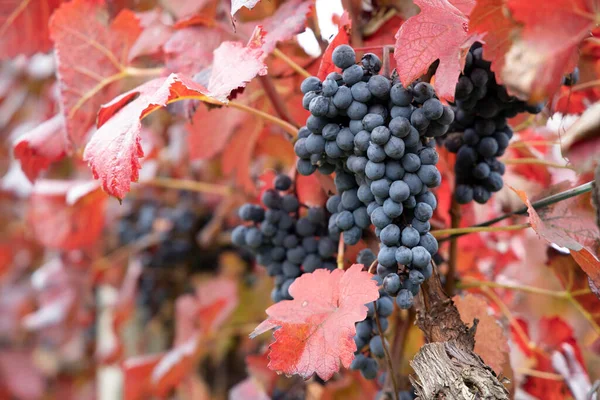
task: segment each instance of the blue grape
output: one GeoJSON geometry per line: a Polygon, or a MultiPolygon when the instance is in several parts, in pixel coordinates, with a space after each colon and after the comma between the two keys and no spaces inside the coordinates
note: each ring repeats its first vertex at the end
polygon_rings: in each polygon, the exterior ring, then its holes
{"type": "Polygon", "coordinates": [[[380,239],[383,244],[387,246],[395,246],[399,243],[400,237],[400,229],[396,224],[391,224],[381,229],[382,230],[380,234],[380,239]]]}

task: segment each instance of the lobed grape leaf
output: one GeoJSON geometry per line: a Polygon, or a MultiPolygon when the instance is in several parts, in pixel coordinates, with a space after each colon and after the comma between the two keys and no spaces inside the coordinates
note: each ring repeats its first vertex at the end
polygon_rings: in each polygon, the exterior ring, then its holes
{"type": "Polygon", "coordinates": [[[501,74],[505,61],[505,56],[509,49],[512,43],[511,36],[512,31],[518,26],[509,16],[508,10],[506,6],[506,0],[476,0],[476,3],[470,14],[469,23],[469,31],[475,33],[483,35],[483,54],[485,59],[491,62],[491,70],[494,71],[497,81],[501,82],[501,74]]]}
{"type": "Polygon", "coordinates": [[[132,61],[138,57],[142,56],[159,54],[165,44],[171,37],[173,33],[172,22],[170,17],[160,9],[156,9],[148,11],[135,13],[141,28],[141,32],[129,50],[128,61],[132,61]]]}
{"type": "Polygon", "coordinates": [[[476,0],[448,0],[449,2],[466,16],[469,16],[475,6],[476,0]]]}
{"type": "Polygon", "coordinates": [[[494,317],[488,313],[488,304],[484,298],[471,294],[463,296],[454,296],[452,300],[458,309],[462,321],[469,326],[473,324],[474,319],[478,319],[477,329],[475,335],[475,346],[474,350],[498,375],[502,373],[502,368],[508,359],[509,352],[508,339],[504,332],[502,327],[494,317]]]}
{"type": "Polygon", "coordinates": [[[470,46],[479,39],[477,35],[469,35],[467,31],[468,18],[447,0],[416,0],[415,3],[422,9],[419,14],[410,18],[401,26],[396,35],[396,41],[394,55],[400,80],[406,86],[418,78],[426,72],[432,63],[439,59],[439,65],[436,70],[434,86],[439,97],[453,101],[456,82],[463,68],[470,46]]]}
{"type": "Polygon", "coordinates": [[[233,17],[242,7],[246,7],[247,9],[251,9],[256,6],[256,4],[261,0],[231,0],[231,16],[233,17]]]}
{"type": "Polygon", "coordinates": [[[167,9],[179,20],[180,19],[191,16],[199,12],[205,7],[215,0],[162,0],[161,3],[167,9]]]}
{"type": "Polygon", "coordinates": [[[506,62],[502,75],[503,81],[509,88],[522,94],[533,102],[539,102],[554,94],[560,87],[563,75],[572,71],[576,64],[580,42],[589,35],[591,30],[596,26],[598,18],[598,6],[597,1],[580,0],[553,0],[541,3],[534,1],[507,0],[507,5],[510,10],[512,18],[524,25],[519,40],[514,42],[506,57],[506,62]]]}
{"type": "Polygon", "coordinates": [[[37,52],[46,52],[52,47],[48,26],[48,22],[54,10],[61,4],[62,0],[9,0],[3,2],[0,11],[0,36],[3,38],[0,41],[0,59],[8,59],[13,58],[20,54],[30,56],[37,52]]]}
{"type": "Polygon", "coordinates": [[[351,28],[352,22],[347,11],[345,11],[340,18],[338,25],[338,31],[336,35],[327,47],[322,57],[317,76],[320,80],[324,80],[328,74],[334,71],[340,71],[340,69],[336,68],[332,60],[332,54],[335,48],[343,44],[349,44],[349,31],[351,28]]]}
{"type": "Polygon", "coordinates": [[[239,110],[226,108],[212,108],[201,106],[195,112],[191,121],[186,124],[186,129],[188,132],[189,150],[190,158],[203,160],[212,158],[224,150],[231,137],[238,128],[244,128],[240,125],[248,124],[248,115],[239,110]]]}
{"type": "Polygon", "coordinates": [[[64,4],[53,14],[50,23],[50,33],[55,44],[60,92],[60,100],[65,120],[67,135],[76,148],[84,144],[88,131],[94,124],[99,107],[118,94],[119,86],[118,81],[126,75],[129,50],[141,32],[138,20],[134,13],[125,9],[109,24],[108,15],[103,3],[90,0],[75,0],[64,4]]]}
{"type": "Polygon", "coordinates": [[[596,102],[587,109],[568,129],[561,144],[561,148],[564,155],[577,167],[581,170],[588,170],[593,169],[597,162],[600,151],[600,118],[597,116],[600,111],[600,102],[596,102]]]}
{"type": "Polygon", "coordinates": [[[223,173],[228,176],[235,177],[237,184],[248,193],[255,193],[255,188],[254,183],[249,174],[250,166],[256,145],[264,129],[263,121],[253,118],[243,125],[243,129],[238,129],[225,148],[221,158],[221,164],[223,169],[223,173]]]}
{"type": "Polygon", "coordinates": [[[364,319],[367,312],[366,304],[376,300],[379,296],[377,285],[370,273],[362,271],[362,265],[355,264],[345,272],[339,269],[333,271],[321,270],[300,276],[289,288],[290,294],[295,300],[282,301],[270,307],[266,311],[269,317],[255,328],[250,337],[254,337],[271,329],[276,329],[274,333],[275,340],[270,346],[270,359],[269,368],[288,375],[297,374],[306,379],[315,373],[324,380],[330,379],[339,369],[340,362],[347,369],[353,359],[356,348],[353,338],[355,334],[355,323],[364,319]]]}
{"type": "Polygon", "coordinates": [[[70,181],[40,180],[36,184],[29,200],[28,221],[37,240],[45,246],[54,249],[69,250],[83,248],[95,244],[102,233],[104,225],[104,215],[106,196],[100,191],[97,183],[92,181],[70,181]]]}
{"type": "Polygon", "coordinates": [[[219,30],[201,26],[194,26],[176,30],[164,45],[163,48],[165,55],[166,66],[169,71],[186,74],[191,76],[210,66],[213,61],[213,53],[228,35],[219,30]]]}
{"type": "Polygon", "coordinates": [[[34,182],[41,172],[49,167],[52,163],[60,160],[66,155],[69,148],[69,144],[64,129],[64,119],[62,115],[59,114],[41,124],[34,129],[24,134],[17,139],[13,146],[14,157],[19,160],[24,173],[31,182],[34,182]]]}

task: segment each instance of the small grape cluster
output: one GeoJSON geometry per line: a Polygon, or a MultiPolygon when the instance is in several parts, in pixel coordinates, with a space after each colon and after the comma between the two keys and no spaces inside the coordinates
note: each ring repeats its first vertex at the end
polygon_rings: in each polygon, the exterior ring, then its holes
{"type": "Polygon", "coordinates": [[[513,131],[507,123],[507,119],[523,112],[538,113],[543,109],[540,105],[532,106],[508,94],[506,88],[497,82],[494,72],[490,70],[491,63],[483,59],[481,43],[475,43],[467,55],[464,71],[460,76],[455,91],[455,109],[456,118],[450,132],[462,132],[462,134],[449,134],[444,142],[448,150],[457,154],[455,168],[457,183],[455,194],[456,201],[463,205],[473,200],[483,205],[490,199],[492,193],[499,191],[503,186],[504,164],[497,159],[504,154],[513,135],[513,131]]]}
{"type": "Polygon", "coordinates": [[[295,151],[299,158],[296,169],[302,174],[310,174],[317,170],[323,174],[336,173],[335,182],[339,194],[330,198],[327,205],[328,211],[332,214],[329,223],[330,233],[334,239],[338,233],[343,233],[344,242],[350,245],[358,242],[364,229],[373,224],[381,245],[378,256],[377,273],[382,280],[391,274],[390,281],[397,277],[399,288],[387,292],[392,296],[397,296],[398,305],[405,309],[411,307],[414,289],[409,282],[418,282],[417,276],[428,277],[431,259],[438,249],[437,241],[430,233],[430,219],[438,203],[430,189],[440,185],[441,176],[436,167],[438,156],[433,138],[444,135],[453,121],[454,113],[451,107],[443,105],[436,97],[432,86],[425,82],[416,82],[405,88],[396,78],[392,79],[377,74],[381,67],[381,62],[375,54],[366,54],[358,65],[353,48],[347,45],[340,45],[332,52],[332,61],[343,73],[332,72],[324,81],[309,76],[301,85],[304,95],[303,104],[311,113],[295,144],[295,151]],[[414,280],[407,279],[413,269],[414,280]]]}
{"type": "Polygon", "coordinates": [[[292,298],[289,293],[289,288],[296,278],[306,272],[312,272],[320,268],[331,270],[336,269],[335,256],[337,249],[337,243],[329,237],[326,211],[320,207],[311,207],[305,210],[304,216],[300,216],[302,208],[296,195],[290,191],[292,184],[291,178],[286,175],[277,175],[274,181],[274,188],[264,191],[261,198],[262,206],[248,203],[239,208],[240,218],[250,224],[237,226],[232,232],[232,242],[236,245],[249,249],[256,257],[257,262],[265,267],[269,275],[275,277],[275,287],[272,293],[272,298],[274,302],[292,298]]]}

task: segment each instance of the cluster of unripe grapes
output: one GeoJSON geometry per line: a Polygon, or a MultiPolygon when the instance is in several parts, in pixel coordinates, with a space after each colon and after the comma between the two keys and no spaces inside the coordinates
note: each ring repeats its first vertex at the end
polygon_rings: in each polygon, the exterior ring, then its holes
{"type": "Polygon", "coordinates": [[[232,242],[236,245],[249,249],[256,257],[257,262],[266,267],[268,274],[276,279],[271,298],[275,302],[291,298],[288,291],[295,279],[306,272],[312,272],[320,268],[331,270],[336,269],[335,256],[338,244],[329,237],[326,211],[320,207],[302,207],[297,197],[292,191],[292,179],[286,175],[278,175],[274,181],[274,188],[264,191],[261,198],[262,205],[246,203],[239,210],[239,217],[246,223],[236,227],[232,232],[232,242]]]}
{"type": "Polygon", "coordinates": [[[513,117],[522,112],[537,113],[543,109],[541,105],[532,106],[508,94],[506,88],[497,82],[494,72],[490,70],[491,63],[482,58],[482,45],[475,42],[467,55],[464,71],[459,78],[455,91],[455,103],[454,108],[456,117],[450,131],[459,133],[449,134],[445,141],[448,150],[457,154],[455,167],[456,181],[455,197],[458,203],[465,204],[474,201],[483,204],[489,200],[492,193],[499,191],[503,186],[504,164],[497,159],[504,154],[513,135],[513,131],[507,123],[507,119],[513,117]]]}

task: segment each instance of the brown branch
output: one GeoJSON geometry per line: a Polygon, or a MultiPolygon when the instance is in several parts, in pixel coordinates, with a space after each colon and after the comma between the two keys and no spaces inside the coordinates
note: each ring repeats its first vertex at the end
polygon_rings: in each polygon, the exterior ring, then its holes
{"type": "Polygon", "coordinates": [[[265,93],[278,116],[283,120],[295,126],[297,126],[293,119],[283,100],[277,91],[273,83],[272,79],[268,75],[264,75],[259,77],[260,82],[265,92],[265,93]]]}
{"type": "MultiPolygon", "coordinates": [[[[458,253],[458,240],[455,236],[450,243],[448,266],[445,289],[449,296],[451,297],[454,293],[456,278],[455,276],[457,268],[456,266],[458,253]]],[[[460,206],[453,195],[450,208],[451,224],[452,229],[458,228],[460,226],[461,214],[460,206]]]]}
{"type": "Polygon", "coordinates": [[[348,10],[352,22],[351,35],[351,42],[353,47],[363,47],[362,26],[362,20],[361,16],[362,10],[362,2],[359,0],[342,0],[343,5],[345,10],[348,10]]]}

